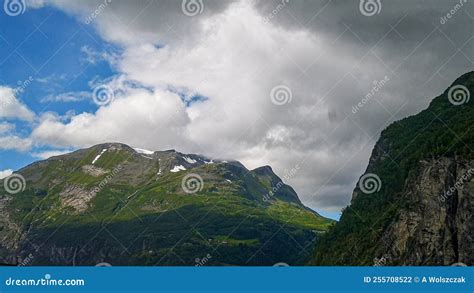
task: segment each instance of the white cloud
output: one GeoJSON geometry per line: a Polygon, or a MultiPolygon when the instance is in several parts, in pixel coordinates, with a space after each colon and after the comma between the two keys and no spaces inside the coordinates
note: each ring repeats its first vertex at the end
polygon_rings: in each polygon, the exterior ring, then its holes
{"type": "MultiPolygon", "coordinates": [[[[183,151],[201,153],[220,158],[238,159],[251,168],[270,163],[280,175],[298,163],[302,168],[301,172],[289,182],[295,186],[304,200],[308,201],[314,194],[314,185],[323,184],[325,178],[350,155],[333,154],[334,146],[321,141],[336,125],[327,120],[330,104],[318,101],[336,80],[344,75],[358,61],[350,55],[350,48],[331,48],[326,36],[312,34],[302,30],[286,29],[266,22],[250,3],[238,3],[230,6],[228,10],[204,19],[195,25],[202,35],[194,41],[172,44],[160,49],[151,44],[130,45],[126,47],[123,55],[116,65],[123,75],[109,83],[113,89],[121,88],[124,94],[107,106],[99,109],[96,113],[83,113],[72,117],[70,122],[63,122],[55,116],[45,115],[31,137],[40,143],[61,147],[81,147],[107,141],[118,141],[154,150],[174,148],[183,151]],[[281,106],[273,105],[270,95],[272,88],[281,84],[290,87],[293,95],[291,103],[281,106]],[[179,96],[166,90],[170,87],[174,89],[195,91],[209,99],[186,108],[179,96]],[[124,80],[136,80],[154,89],[153,93],[144,90],[124,88],[124,80]],[[316,61],[317,57],[329,52],[339,57],[319,60],[317,70],[303,74],[301,70],[316,61]],[[314,171],[314,165],[325,167],[314,171]],[[314,107],[313,113],[306,110],[314,107]]],[[[350,133],[346,150],[355,149],[359,146],[356,133],[350,133]],[[352,145],[353,138],[358,142],[352,145]]],[[[345,87],[355,86],[348,91],[357,92],[359,87],[353,83],[345,87]]],[[[370,62],[365,65],[376,71],[376,66],[370,62]]],[[[348,197],[352,187],[347,184],[346,189],[348,197]]],[[[349,164],[360,164],[360,160],[349,164]]]]}
{"type": "MultiPolygon", "coordinates": [[[[117,141],[152,150],[174,148],[186,152],[202,153],[214,157],[240,160],[250,168],[269,164],[280,176],[297,164],[301,167],[296,176],[289,179],[304,202],[314,208],[339,209],[348,203],[357,179],[367,164],[371,150],[381,130],[395,120],[424,108],[432,97],[439,93],[469,65],[461,54],[451,59],[453,47],[442,34],[433,34],[433,39],[424,39],[433,28],[428,16],[420,20],[418,15],[405,15],[405,5],[397,4],[391,9],[384,3],[384,17],[369,18],[358,14],[358,4],[334,1],[326,7],[316,1],[292,1],[268,22],[266,18],[280,1],[205,1],[205,14],[189,18],[181,13],[179,1],[121,1],[117,0],[101,12],[93,23],[103,38],[122,46],[123,54],[112,62],[121,75],[107,82],[109,86],[120,93],[110,105],[98,109],[96,113],[81,113],[66,120],[50,113],[44,114],[30,137],[37,143],[60,147],[81,147],[103,142],[117,141]],[[374,80],[380,80],[389,75],[390,80],[376,96],[355,115],[350,111],[372,89],[374,80]],[[277,85],[287,85],[292,91],[292,102],[279,106],[271,103],[270,92],[277,85]],[[170,91],[188,93],[196,92],[209,99],[186,107],[178,95],[170,91]],[[450,64],[442,71],[449,79],[424,84],[439,67],[440,60],[450,60],[450,64]],[[154,90],[131,87],[126,81],[136,81],[154,90]],[[404,14],[406,19],[394,32],[392,27],[404,14]]],[[[97,2],[49,1],[82,20],[95,10],[97,2]]],[[[439,12],[425,6],[420,6],[423,13],[438,17],[439,12]]],[[[84,50],[92,63],[96,61],[97,53],[84,50]]],[[[460,33],[460,45],[465,41],[460,33]]]]}
{"type": "Polygon", "coordinates": [[[100,108],[95,114],[83,113],[70,118],[70,122],[65,125],[57,115],[46,114],[41,117],[41,122],[34,130],[31,136],[36,142],[54,146],[72,146],[77,147],[86,146],[102,142],[126,142],[133,145],[144,146],[158,144],[163,148],[169,148],[184,144],[181,138],[184,126],[189,122],[179,96],[168,92],[161,92],[151,93],[147,90],[137,89],[128,89],[125,96],[118,96],[110,105],[100,108]]]}
{"type": "Polygon", "coordinates": [[[22,138],[15,135],[8,135],[10,136],[6,136],[0,137],[0,150],[9,150],[26,151],[30,149],[32,147],[33,143],[31,139],[29,138],[22,138]]]}
{"type": "Polygon", "coordinates": [[[9,123],[4,122],[0,123],[0,134],[8,133],[9,132],[15,129],[15,125],[10,123],[9,123]]]}
{"type": "Polygon", "coordinates": [[[92,100],[91,93],[89,92],[82,91],[78,92],[69,92],[63,93],[56,95],[49,95],[41,99],[42,104],[43,103],[52,102],[75,102],[82,101],[88,99],[92,100]]]}
{"type": "Polygon", "coordinates": [[[14,89],[8,87],[0,86],[0,118],[21,119],[19,120],[31,121],[35,118],[35,114],[25,105],[17,99],[16,94],[14,89]]]}
{"type": "Polygon", "coordinates": [[[11,175],[12,173],[13,175],[13,170],[9,169],[5,170],[0,170],[0,179],[3,179],[11,175]]]}

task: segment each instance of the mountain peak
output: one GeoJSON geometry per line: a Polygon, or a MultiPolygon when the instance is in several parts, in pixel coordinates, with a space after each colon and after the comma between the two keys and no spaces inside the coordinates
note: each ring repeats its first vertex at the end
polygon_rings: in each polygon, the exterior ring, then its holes
{"type": "Polygon", "coordinates": [[[272,166],[266,165],[259,167],[252,170],[254,172],[258,174],[273,174],[273,171],[271,167],[272,166]]]}
{"type": "MultiPolygon", "coordinates": [[[[58,157],[49,159],[49,161],[71,161],[71,164],[82,168],[82,173],[95,177],[99,177],[116,172],[117,168],[124,171],[115,175],[112,181],[125,182],[134,186],[145,184],[151,179],[158,182],[174,174],[206,174],[212,178],[220,177],[226,182],[235,182],[241,180],[238,184],[243,184],[242,190],[248,190],[243,193],[248,198],[259,202],[263,201],[272,204],[278,200],[303,206],[295,190],[284,182],[279,176],[275,174],[271,166],[265,165],[249,171],[240,161],[229,161],[213,159],[200,155],[182,153],[175,150],[155,151],[129,146],[125,144],[113,142],[98,144],[86,149],[82,149],[69,154],[65,154],[58,157]]],[[[39,161],[29,166],[44,166],[45,162],[39,161]]]]}
{"type": "Polygon", "coordinates": [[[126,149],[133,149],[128,145],[123,143],[115,142],[105,142],[107,143],[103,143],[92,146],[93,147],[113,148],[121,149],[119,148],[126,149]]]}
{"type": "Polygon", "coordinates": [[[197,255],[205,255],[212,245],[218,248],[215,264],[232,265],[270,265],[282,261],[293,264],[304,264],[310,257],[309,252],[301,253],[300,249],[289,244],[296,240],[308,247],[333,222],[308,210],[299,200],[293,189],[284,183],[266,166],[250,171],[236,161],[215,161],[198,155],[181,153],[174,151],[154,151],[138,148],[119,143],[104,143],[63,155],[58,158],[37,162],[18,171],[25,179],[26,189],[14,196],[9,196],[0,183],[0,195],[7,194],[5,198],[0,197],[0,239],[0,257],[12,263],[27,256],[34,248],[43,245],[44,249],[35,253],[34,265],[65,265],[73,259],[77,265],[92,265],[96,263],[112,261],[114,265],[153,265],[159,262],[164,265],[183,265],[182,261],[193,264],[197,255]],[[191,223],[206,237],[188,231],[191,223]],[[170,250],[176,251],[180,259],[167,255],[170,250]],[[103,227],[105,222],[109,233],[97,234],[103,227]],[[126,255],[116,239],[130,251],[126,255]],[[189,249],[189,243],[193,243],[193,250],[189,249]],[[238,229],[228,229],[237,225],[238,229]],[[285,231],[279,228],[284,225],[285,231]]]}

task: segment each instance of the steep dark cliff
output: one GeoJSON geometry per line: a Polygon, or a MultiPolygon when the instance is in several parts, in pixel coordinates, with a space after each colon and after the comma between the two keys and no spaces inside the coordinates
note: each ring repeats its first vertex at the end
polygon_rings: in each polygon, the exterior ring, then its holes
{"type": "Polygon", "coordinates": [[[418,114],[394,123],[382,132],[381,136],[374,149],[366,171],[355,188],[351,203],[343,212],[340,222],[331,229],[317,245],[314,259],[310,264],[323,265],[451,265],[457,263],[474,264],[474,102],[469,98],[474,91],[474,73],[470,72],[460,77],[441,95],[433,100],[427,109],[418,114]]]}

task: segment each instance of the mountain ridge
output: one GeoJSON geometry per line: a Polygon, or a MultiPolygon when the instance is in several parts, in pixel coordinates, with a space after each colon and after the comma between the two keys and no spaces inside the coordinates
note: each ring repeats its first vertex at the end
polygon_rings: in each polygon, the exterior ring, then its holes
{"type": "Polygon", "coordinates": [[[201,155],[179,153],[173,150],[155,151],[134,148],[121,143],[105,143],[33,163],[15,173],[21,175],[25,181],[24,189],[12,195],[0,186],[0,210],[5,216],[0,222],[0,255],[4,263],[21,263],[27,256],[34,255],[31,265],[94,265],[105,261],[114,265],[194,265],[194,260],[208,254],[214,255],[208,265],[271,265],[275,263],[304,264],[310,258],[312,244],[334,221],[324,218],[301,203],[295,191],[278,177],[269,166],[263,166],[250,171],[238,161],[214,160],[201,155]],[[295,248],[295,241],[302,246],[295,248]]]}

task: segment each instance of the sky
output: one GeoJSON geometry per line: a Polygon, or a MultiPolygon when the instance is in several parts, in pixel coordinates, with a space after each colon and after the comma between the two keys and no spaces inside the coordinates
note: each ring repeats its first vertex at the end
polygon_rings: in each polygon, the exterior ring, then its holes
{"type": "Polygon", "coordinates": [[[37,160],[105,142],[121,142],[136,147],[153,150],[175,149],[185,153],[195,153],[218,159],[239,160],[250,169],[267,164],[296,190],[303,203],[324,215],[337,219],[341,209],[350,203],[352,191],[366,168],[372,149],[382,130],[395,121],[423,110],[458,77],[474,69],[474,1],[366,0],[326,0],[322,1],[290,0],[265,1],[157,0],[120,1],[5,0],[0,15],[0,178],[37,160]]]}

